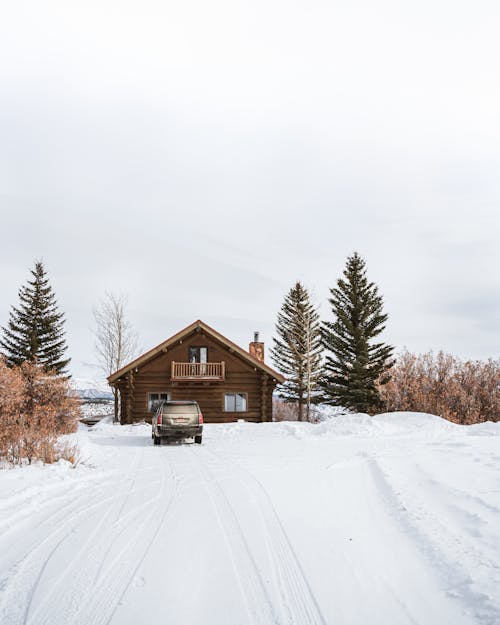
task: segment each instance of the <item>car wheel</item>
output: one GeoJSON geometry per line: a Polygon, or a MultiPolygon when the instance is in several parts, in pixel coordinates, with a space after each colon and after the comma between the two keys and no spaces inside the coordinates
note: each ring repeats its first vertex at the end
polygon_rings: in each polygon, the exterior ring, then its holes
{"type": "Polygon", "coordinates": [[[198,435],[194,437],[194,442],[197,444],[201,444],[202,442],[202,436],[200,435],[198,435]]]}
{"type": "Polygon", "coordinates": [[[161,437],[156,437],[158,436],[153,435],[153,439],[154,445],[160,445],[161,443],[161,437]]]}

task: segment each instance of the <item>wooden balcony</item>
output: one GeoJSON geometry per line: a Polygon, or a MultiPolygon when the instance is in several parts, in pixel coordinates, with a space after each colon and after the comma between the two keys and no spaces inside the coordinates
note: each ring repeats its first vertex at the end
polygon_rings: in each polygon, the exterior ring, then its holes
{"type": "Polygon", "coordinates": [[[218,363],[192,363],[176,362],[172,361],[171,366],[171,381],[224,381],[225,377],[225,364],[223,361],[218,363]]]}

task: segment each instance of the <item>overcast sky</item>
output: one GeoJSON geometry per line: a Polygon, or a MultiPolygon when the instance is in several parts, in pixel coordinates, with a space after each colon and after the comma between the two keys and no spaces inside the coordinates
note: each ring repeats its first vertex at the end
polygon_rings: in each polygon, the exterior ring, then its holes
{"type": "Polygon", "coordinates": [[[0,325],[4,325],[35,260],[43,257],[60,306],[64,310],[73,375],[96,377],[92,309],[107,289],[128,294],[130,316],[146,350],[199,317],[245,348],[256,328],[269,347],[278,310],[287,291],[297,278],[311,289],[325,319],[329,315],[328,290],[341,274],[347,256],[356,250],[366,259],[369,278],[378,284],[390,316],[384,340],[417,352],[443,349],[467,358],[499,356],[500,267],[500,5],[498,1],[422,0],[413,3],[399,0],[131,1],[15,1],[3,4],[0,28],[0,202],[2,231],[0,253],[0,325]]]}

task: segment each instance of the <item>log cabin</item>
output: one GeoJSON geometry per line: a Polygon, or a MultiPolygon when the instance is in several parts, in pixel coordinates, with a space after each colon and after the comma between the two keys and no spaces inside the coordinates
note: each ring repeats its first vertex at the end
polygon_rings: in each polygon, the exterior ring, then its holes
{"type": "Polygon", "coordinates": [[[164,400],[196,400],[200,406],[206,423],[232,422],[240,419],[256,422],[272,421],[272,397],[275,386],[284,382],[284,377],[264,363],[264,346],[256,332],[247,352],[199,319],[176,334],[134,360],[108,377],[109,384],[118,390],[120,401],[120,423],[127,424],[142,421],[150,421],[159,403],[164,400]]]}

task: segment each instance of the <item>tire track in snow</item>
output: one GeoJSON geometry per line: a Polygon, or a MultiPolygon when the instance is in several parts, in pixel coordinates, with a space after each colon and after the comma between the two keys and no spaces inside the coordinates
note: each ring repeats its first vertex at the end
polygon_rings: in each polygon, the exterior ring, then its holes
{"type": "Polygon", "coordinates": [[[464,561],[468,561],[467,569],[474,570],[486,567],[491,575],[498,577],[499,566],[492,561],[485,561],[483,555],[478,552],[474,546],[465,547],[461,538],[452,532],[450,527],[427,505],[418,496],[418,492],[412,487],[410,494],[404,494],[392,482],[390,476],[393,472],[383,466],[383,462],[372,456],[368,464],[373,481],[379,492],[381,499],[385,501],[390,514],[403,526],[406,535],[413,539],[417,550],[421,553],[449,585],[448,595],[454,600],[460,601],[468,613],[473,612],[476,624],[486,625],[498,625],[500,621],[500,604],[492,602],[493,598],[473,590],[473,581],[464,565],[464,561]]]}
{"type": "MultiPolygon", "coordinates": [[[[123,474],[116,471],[109,471],[104,479],[96,480],[92,474],[59,483],[56,487],[65,491],[59,495],[47,499],[44,493],[45,485],[39,498],[44,502],[40,507],[39,501],[29,501],[31,493],[36,493],[40,488],[30,488],[23,498],[23,493],[9,498],[3,508],[6,513],[6,520],[0,523],[0,530],[2,539],[10,532],[19,532],[19,526],[23,521],[31,519],[35,510],[37,517],[37,523],[36,528],[29,528],[28,532],[31,542],[27,547],[24,540],[28,535],[23,535],[23,545],[24,551],[30,551],[35,548],[41,543],[38,534],[47,539],[47,532],[52,532],[53,527],[68,518],[68,513],[76,513],[80,510],[90,509],[88,501],[94,503],[96,499],[102,502],[100,495],[108,490],[110,485],[114,483],[121,485],[124,478],[123,474]],[[83,499],[81,494],[86,495],[89,487],[92,491],[93,495],[83,499]],[[19,505],[23,506],[16,514],[15,510],[19,505]],[[29,502],[29,508],[24,506],[29,502]]],[[[133,467],[137,465],[140,451],[136,450],[131,463],[133,467]]],[[[49,492],[55,487],[48,485],[49,492]]]]}
{"type": "Polygon", "coordinates": [[[214,458],[219,466],[227,473],[227,465],[230,464],[242,477],[242,483],[258,505],[260,515],[266,530],[266,539],[272,565],[274,569],[281,598],[282,609],[285,614],[286,622],[290,625],[327,625],[308,582],[306,576],[291,542],[268,493],[262,484],[256,477],[236,463],[222,459],[218,455],[211,451],[203,449],[204,453],[214,458]]]}
{"type": "MultiPolygon", "coordinates": [[[[27,621],[32,601],[38,585],[49,562],[58,549],[74,532],[73,522],[92,513],[97,512],[99,508],[120,497],[122,493],[116,493],[110,496],[95,501],[95,492],[84,501],[78,497],[70,499],[73,504],[76,498],[81,502],[75,507],[68,510],[68,506],[62,506],[58,512],[36,526],[38,532],[44,536],[40,541],[36,537],[27,546],[24,540],[24,534],[22,543],[23,555],[7,573],[6,581],[2,585],[2,595],[0,599],[0,623],[17,625],[27,621]],[[8,609],[9,619],[2,616],[8,609]]],[[[135,455],[134,462],[138,460],[138,454],[135,455]]]]}
{"type": "Polygon", "coordinates": [[[130,540],[126,544],[117,554],[106,569],[101,571],[100,577],[92,592],[85,592],[85,602],[76,610],[64,615],[64,625],[108,625],[128,588],[132,582],[168,516],[176,497],[179,479],[171,461],[165,453],[159,456],[162,467],[162,476],[161,485],[155,498],[156,504],[138,525],[126,527],[133,533],[130,540]]]}
{"type": "MultiPolygon", "coordinates": [[[[53,496],[47,497],[46,492],[40,493],[40,496],[34,500],[30,499],[30,493],[23,497],[16,496],[7,500],[7,504],[0,509],[0,513],[6,518],[0,522],[0,531],[3,539],[7,533],[12,532],[19,531],[19,525],[25,521],[32,519],[34,509],[37,515],[46,515],[41,517],[40,522],[53,521],[54,517],[54,509],[58,509],[58,504],[63,503],[67,506],[72,503],[81,501],[81,493],[86,491],[89,487],[95,488],[95,481],[91,479],[80,479],[74,483],[67,481],[56,485],[57,489],[61,489],[63,493],[53,496]],[[71,493],[68,497],[68,489],[71,488],[71,493]]],[[[114,476],[100,481],[98,487],[102,488],[112,483],[117,481],[117,473],[114,476]]],[[[55,490],[55,487],[48,487],[47,491],[55,490]]],[[[36,494],[37,489],[28,489],[36,494]]]]}
{"type": "Polygon", "coordinates": [[[477,494],[473,494],[469,491],[451,484],[443,479],[439,480],[423,468],[421,464],[414,464],[414,468],[432,489],[439,490],[443,493],[449,495],[456,496],[458,502],[466,501],[474,506],[480,507],[482,514],[489,514],[488,522],[496,523],[500,512],[500,507],[491,504],[477,494]]]}
{"type": "MultiPolygon", "coordinates": [[[[70,562],[51,583],[50,590],[44,594],[42,601],[32,615],[30,615],[30,605],[45,571],[52,558],[57,552],[68,536],[67,534],[64,540],[58,543],[45,561],[37,581],[34,586],[26,612],[25,625],[36,625],[53,624],[53,597],[61,583],[71,579],[71,584],[67,586],[57,601],[59,611],[62,604],[67,603],[75,604],[80,596],[82,591],[91,587],[87,578],[90,564],[99,560],[102,553],[100,541],[95,539],[99,535],[102,542],[101,532],[103,527],[109,531],[108,522],[113,530],[116,525],[111,520],[114,505],[110,505],[84,541],[78,547],[77,552],[73,554],[70,562]]],[[[119,507],[119,512],[121,512],[132,494],[140,490],[135,487],[140,467],[144,456],[144,449],[141,453],[136,453],[126,479],[121,480],[119,491],[110,503],[124,499],[119,507]]]]}
{"type": "Polygon", "coordinates": [[[227,546],[234,570],[245,605],[250,625],[279,625],[280,621],[275,611],[267,589],[235,511],[220,484],[206,464],[202,464],[197,454],[201,451],[199,447],[195,453],[190,449],[191,456],[196,467],[214,510],[218,523],[227,546]]]}

